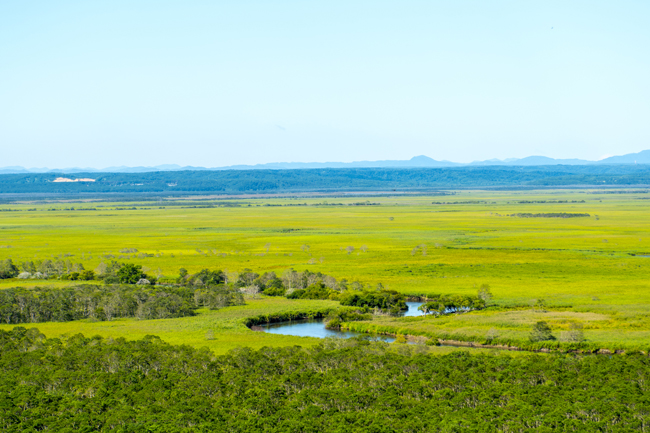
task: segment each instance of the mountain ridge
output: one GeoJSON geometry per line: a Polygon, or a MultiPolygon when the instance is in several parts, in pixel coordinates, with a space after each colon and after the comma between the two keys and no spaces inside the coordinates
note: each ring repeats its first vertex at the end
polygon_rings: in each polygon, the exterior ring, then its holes
{"type": "Polygon", "coordinates": [[[592,161],[580,159],[556,159],[544,156],[534,155],[522,158],[493,159],[468,163],[459,163],[445,160],[439,161],[424,155],[419,155],[407,160],[391,160],[340,162],[280,162],[250,165],[235,165],[211,168],[192,166],[181,166],[177,164],[166,164],[155,166],[114,166],[101,169],[72,167],[63,169],[35,168],[27,168],[20,166],[14,166],[0,167],[0,174],[19,174],[52,173],[70,174],[81,173],[139,173],[163,171],[192,171],[215,170],[268,170],[336,168],[425,168],[488,166],[536,166],[559,165],[592,165],[615,164],[650,164],[650,150],[645,150],[635,153],[610,157],[597,161],[592,161]]]}

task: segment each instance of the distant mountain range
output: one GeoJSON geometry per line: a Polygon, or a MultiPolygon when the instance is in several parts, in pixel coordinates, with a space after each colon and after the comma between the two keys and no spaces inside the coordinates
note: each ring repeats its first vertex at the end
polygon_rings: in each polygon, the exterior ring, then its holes
{"type": "Polygon", "coordinates": [[[133,167],[122,166],[99,169],[93,168],[70,168],[60,169],[38,168],[26,168],[18,166],[0,167],[0,174],[55,173],[91,173],[95,172],[110,173],[138,173],[168,171],[233,170],[254,170],[265,169],[269,170],[294,169],[343,168],[420,168],[486,166],[533,166],[566,165],[643,164],[650,164],[650,150],[645,150],[640,152],[606,158],[598,161],[592,161],[577,159],[557,159],[541,156],[531,156],[519,159],[515,158],[502,160],[494,159],[469,163],[459,163],[448,161],[438,161],[423,155],[414,157],[409,160],[362,161],[346,163],[340,162],[309,163],[291,162],[272,163],[252,165],[238,165],[211,168],[190,166],[181,166],[174,164],[170,164],[147,167],[143,166],[133,167]]]}

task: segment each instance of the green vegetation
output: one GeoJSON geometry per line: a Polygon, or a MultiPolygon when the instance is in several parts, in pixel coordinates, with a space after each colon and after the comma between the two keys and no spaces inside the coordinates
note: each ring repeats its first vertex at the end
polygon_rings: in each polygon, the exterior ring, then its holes
{"type": "Polygon", "coordinates": [[[590,214],[586,213],[570,213],[563,212],[559,213],[520,213],[509,215],[513,217],[528,218],[573,218],[586,217],[590,217],[590,214]]]}
{"type": "Polygon", "coordinates": [[[125,318],[134,317],[141,320],[184,317],[193,315],[198,308],[217,309],[244,303],[243,295],[236,289],[226,286],[209,286],[197,288],[154,287],[121,285],[100,286],[82,285],[58,289],[46,287],[7,289],[0,292],[0,322],[8,324],[50,322],[62,322],[85,319],[110,321],[116,318],[125,318]]]}
{"type": "Polygon", "coordinates": [[[396,315],[399,311],[407,309],[405,302],[405,295],[396,291],[386,290],[378,290],[374,291],[366,290],[361,292],[347,291],[340,296],[340,301],[341,305],[350,306],[374,308],[390,312],[396,315]]]}
{"type": "MultiPolygon", "coordinates": [[[[217,170],[134,173],[78,173],[66,176],[77,179],[90,178],[95,182],[53,182],[61,174],[55,173],[21,174],[0,174],[0,190],[6,193],[91,194],[111,193],[134,194],[193,194],[292,193],[310,191],[366,191],[421,190],[443,188],[476,188],[493,186],[528,187],[574,185],[622,186],[650,184],[650,165],[629,165],[539,166],[487,166],[440,168],[339,168],[272,170],[217,170]]],[[[374,204],[356,199],[351,205],[374,204]]]]}
{"type": "MultiPolygon", "coordinates": [[[[262,311],[266,302],[273,311],[273,297],[293,311],[298,302],[315,303],[318,299],[284,299],[315,284],[314,297],[338,306],[342,292],[358,295],[386,290],[433,302],[434,295],[477,298],[487,307],[449,314],[410,318],[375,315],[372,320],[349,322],[359,330],[376,330],[398,335],[422,335],[428,338],[515,345],[519,347],[581,347],[585,349],[644,350],[650,349],[650,291],[648,285],[650,228],[648,190],[613,190],[481,192],[455,191],[453,201],[441,201],[439,197],[318,197],[217,199],[213,197],[143,200],[124,202],[17,202],[0,206],[12,212],[0,212],[0,263],[12,259],[11,278],[0,280],[0,290],[10,288],[50,287],[55,291],[91,277],[90,284],[105,284],[127,263],[135,273],[127,277],[131,283],[138,276],[158,285],[196,288],[195,284],[232,284],[262,311]],[[556,339],[530,343],[529,337],[535,323],[546,321],[556,339]],[[579,218],[506,218],[513,214],[590,214],[579,218]]],[[[155,321],[136,320],[128,325],[132,332],[139,326],[155,335],[155,321]]],[[[274,336],[239,336],[239,344],[259,347],[258,340],[274,336]]],[[[185,331],[180,325],[173,336],[165,331],[166,341],[181,342],[185,331]]],[[[91,333],[104,322],[84,323],[84,332],[91,333]]],[[[44,323],[41,327],[48,336],[57,336],[48,330],[44,323]]],[[[206,339],[193,340],[200,347],[206,339]]]]}
{"type": "Polygon", "coordinates": [[[431,296],[428,296],[426,301],[418,308],[424,315],[431,314],[437,314],[435,315],[466,312],[475,310],[485,308],[485,300],[478,298],[480,297],[456,295],[435,295],[431,296]]]}
{"type": "Polygon", "coordinates": [[[5,430],[158,431],[641,431],[648,425],[648,354],[650,350],[650,230],[648,190],[455,192],[454,203],[428,197],[259,198],[219,200],[213,197],[109,202],[45,202],[0,204],[0,233],[0,428],[5,430]],[[261,324],[300,319],[323,319],[329,329],[396,336],[392,345],[356,339],[331,341],[253,331],[261,324]],[[400,317],[407,300],[422,300],[423,317],[400,317]],[[39,330],[27,330],[27,323],[38,323],[39,330]],[[498,349],[554,352],[539,354],[498,349]],[[513,218],[509,215],[558,216],[513,218]],[[450,343],[474,348],[451,348],[450,343]]]}
{"type": "Polygon", "coordinates": [[[517,357],[458,354],[431,357],[422,346],[375,344],[357,340],[326,341],[309,349],[294,347],[258,350],[241,349],[216,357],[210,351],[166,344],[154,335],[134,341],[77,335],[64,339],[47,339],[36,329],[15,328],[10,331],[0,331],[0,427],[5,431],[95,431],[290,432],[386,432],[578,431],[644,431],[649,421],[650,362],[646,356],[604,357],[599,356],[577,357],[536,356],[517,357]]]}

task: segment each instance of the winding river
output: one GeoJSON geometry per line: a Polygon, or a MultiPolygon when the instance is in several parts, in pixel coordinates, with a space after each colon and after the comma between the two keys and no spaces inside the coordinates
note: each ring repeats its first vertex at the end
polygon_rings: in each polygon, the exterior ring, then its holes
{"type": "MultiPolygon", "coordinates": [[[[329,337],[344,338],[350,338],[362,335],[367,336],[369,335],[356,332],[332,330],[326,329],[323,319],[309,319],[305,320],[290,321],[261,325],[257,328],[265,332],[276,334],[308,337],[325,338],[329,337]]],[[[423,303],[419,302],[406,302],[408,309],[401,315],[406,316],[419,316],[423,313],[417,309],[423,303]]],[[[386,342],[393,342],[396,338],[382,335],[377,335],[373,338],[386,342]]]]}

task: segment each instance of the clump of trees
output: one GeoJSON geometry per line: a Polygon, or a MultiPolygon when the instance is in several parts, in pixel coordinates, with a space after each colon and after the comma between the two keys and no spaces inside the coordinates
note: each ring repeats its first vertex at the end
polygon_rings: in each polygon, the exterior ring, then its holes
{"type": "Polygon", "coordinates": [[[19,271],[18,267],[14,265],[12,259],[6,259],[0,263],[0,279],[4,279],[13,278],[19,275],[19,271]]]}
{"type": "Polygon", "coordinates": [[[323,282],[318,282],[311,285],[304,289],[300,289],[294,290],[291,294],[287,295],[287,299],[318,299],[322,300],[327,299],[338,299],[339,295],[337,291],[330,290],[323,282]]]}
{"type": "Polygon", "coordinates": [[[407,310],[406,301],[406,295],[393,290],[388,290],[380,289],[378,290],[360,290],[362,291],[350,290],[342,293],[339,298],[341,305],[348,306],[374,308],[383,310],[396,315],[403,310],[407,310]]]}
{"type": "Polygon", "coordinates": [[[289,268],[280,277],[274,272],[257,273],[245,268],[242,272],[230,276],[230,282],[227,273],[220,271],[212,271],[204,270],[198,274],[183,277],[183,281],[195,284],[198,276],[203,281],[220,281],[220,283],[231,282],[237,288],[244,291],[251,292],[256,290],[261,293],[268,296],[286,296],[292,299],[328,299],[314,296],[315,287],[325,286],[330,294],[339,292],[346,289],[348,285],[345,279],[338,281],[333,277],[318,272],[314,273],[307,270],[301,273],[289,268]],[[305,290],[311,288],[305,296],[305,290]],[[294,291],[299,293],[293,295],[294,291]]]}
{"type": "Polygon", "coordinates": [[[427,301],[417,308],[426,315],[431,314],[437,315],[453,313],[466,312],[485,308],[486,304],[486,300],[482,299],[478,296],[462,295],[432,295],[434,296],[429,296],[427,301]]]}
{"type": "Polygon", "coordinates": [[[108,321],[118,318],[159,319],[192,316],[198,308],[216,309],[233,305],[241,305],[245,302],[240,292],[232,287],[225,286],[179,287],[135,285],[80,285],[63,288],[40,287],[32,288],[11,288],[0,291],[0,322],[8,324],[48,322],[49,321],[61,322],[85,319],[108,321]]]}
{"type": "Polygon", "coordinates": [[[91,280],[95,278],[95,273],[86,271],[82,263],[73,263],[68,259],[59,258],[54,260],[45,259],[47,260],[27,261],[15,264],[10,258],[0,262],[0,279],[14,278],[25,279],[42,279],[57,278],[65,280],[91,280]]]}
{"type": "Polygon", "coordinates": [[[109,265],[106,265],[102,262],[97,270],[99,273],[99,278],[107,284],[156,284],[156,278],[143,273],[142,266],[130,263],[125,264],[112,260],[109,265]]]}

